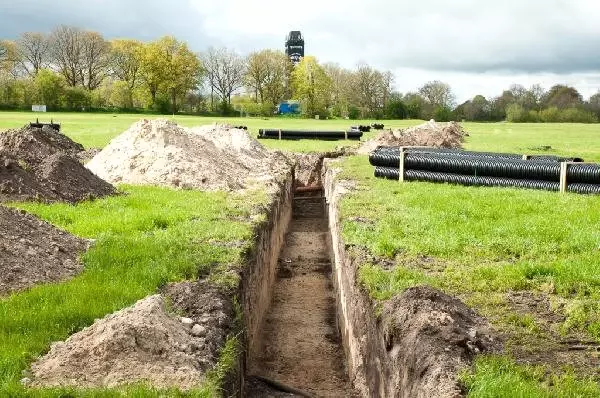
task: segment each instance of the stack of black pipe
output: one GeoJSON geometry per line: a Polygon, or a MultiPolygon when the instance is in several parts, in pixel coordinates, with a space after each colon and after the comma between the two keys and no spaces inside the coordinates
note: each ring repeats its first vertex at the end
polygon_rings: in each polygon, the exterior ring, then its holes
{"type": "Polygon", "coordinates": [[[261,139],[279,139],[279,138],[287,140],[313,139],[318,140],[342,140],[346,139],[353,140],[360,140],[363,134],[361,131],[355,130],[341,131],[343,130],[333,131],[320,131],[298,130],[261,129],[260,128],[258,138],[261,139]]]}
{"type": "MultiPolygon", "coordinates": [[[[520,155],[503,153],[479,152],[440,148],[404,148],[404,181],[424,181],[454,183],[463,185],[516,187],[559,191],[561,162],[582,162],[582,158],[567,158],[555,156],[541,155],[530,156],[525,159],[520,155]]],[[[567,190],[572,192],[600,194],[600,164],[574,163],[567,167],[567,190]]],[[[400,148],[388,147],[379,147],[369,157],[370,162],[375,168],[375,176],[385,178],[398,180],[400,171],[400,148]]]]}

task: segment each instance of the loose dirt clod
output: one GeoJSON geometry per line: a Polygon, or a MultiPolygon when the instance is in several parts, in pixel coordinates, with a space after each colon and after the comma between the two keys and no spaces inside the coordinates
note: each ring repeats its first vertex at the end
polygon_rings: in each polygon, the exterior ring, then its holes
{"type": "Polygon", "coordinates": [[[88,248],[88,242],[73,236],[50,225],[24,212],[0,206],[0,295],[28,288],[39,283],[60,281],[76,275],[82,268],[79,258],[80,254],[88,248]]]}
{"type": "Polygon", "coordinates": [[[24,201],[29,200],[78,202],[86,199],[107,196],[115,193],[114,187],[103,181],[88,170],[76,159],[84,147],[49,127],[39,128],[24,127],[24,128],[0,133],[0,201],[24,201]]]}
{"type": "Polygon", "coordinates": [[[174,122],[164,119],[143,120],[135,124],[128,130],[110,142],[108,146],[88,163],[87,167],[102,178],[112,183],[121,183],[159,185],[187,189],[193,188],[207,190],[235,190],[249,188],[255,185],[269,185],[290,169],[289,161],[281,154],[270,152],[248,135],[247,131],[233,129],[218,124],[190,129],[179,126],[174,122]]]}
{"type": "Polygon", "coordinates": [[[420,125],[405,129],[397,130],[393,131],[389,130],[381,133],[375,138],[366,142],[359,148],[358,153],[367,154],[373,151],[379,146],[426,146],[446,148],[461,148],[464,140],[464,137],[468,135],[458,122],[438,123],[434,121],[430,121],[420,125]]]}
{"type": "Polygon", "coordinates": [[[499,345],[487,321],[479,316],[462,302],[428,286],[420,286],[409,289],[385,303],[382,315],[383,329],[386,345],[393,370],[388,381],[392,391],[401,391],[404,397],[457,397],[462,395],[457,379],[457,374],[459,370],[469,365],[476,354],[498,350],[499,345]]]}

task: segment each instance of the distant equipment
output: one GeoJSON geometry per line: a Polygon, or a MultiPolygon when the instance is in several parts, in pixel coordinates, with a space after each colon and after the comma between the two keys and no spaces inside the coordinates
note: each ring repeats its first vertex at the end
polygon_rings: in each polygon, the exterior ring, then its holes
{"type": "Polygon", "coordinates": [[[46,112],[46,105],[32,105],[32,111],[35,112],[46,112]]]}
{"type": "Polygon", "coordinates": [[[303,57],[305,53],[304,40],[300,31],[291,31],[288,35],[286,39],[286,54],[294,64],[298,64],[303,57]]]}
{"type": "Polygon", "coordinates": [[[279,104],[278,107],[278,113],[281,114],[299,114],[300,112],[300,101],[289,100],[288,101],[284,101],[279,104]]]}
{"type": "Polygon", "coordinates": [[[57,131],[60,131],[62,125],[54,123],[52,119],[50,123],[40,123],[38,118],[37,118],[35,123],[30,123],[30,127],[33,128],[38,128],[49,127],[57,131]]]}

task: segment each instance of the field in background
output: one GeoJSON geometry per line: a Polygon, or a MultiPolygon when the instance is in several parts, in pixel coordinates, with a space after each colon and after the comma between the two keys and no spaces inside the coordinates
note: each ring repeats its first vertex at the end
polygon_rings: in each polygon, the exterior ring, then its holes
{"type": "MultiPolygon", "coordinates": [[[[590,161],[600,161],[600,124],[523,124],[501,123],[463,123],[464,128],[470,133],[465,146],[469,149],[477,150],[525,153],[547,153],[569,155],[579,155],[590,161]],[[551,146],[551,150],[546,152],[538,149],[543,146],[551,146]]],[[[133,123],[143,118],[173,117],[167,116],[127,114],[48,113],[44,114],[37,114],[29,112],[0,112],[0,130],[20,127],[38,117],[42,120],[53,119],[63,125],[63,131],[72,138],[86,147],[103,147],[113,138],[125,130],[133,123]]],[[[371,124],[374,120],[316,120],[281,118],[230,118],[183,116],[176,116],[174,120],[185,126],[193,126],[213,123],[213,122],[247,126],[253,135],[258,135],[258,128],[282,128],[344,130],[352,125],[371,124]]],[[[327,151],[346,144],[342,141],[292,141],[262,140],[266,146],[284,150],[304,152],[311,151],[327,151]]],[[[382,122],[386,127],[401,128],[416,125],[423,122],[418,120],[387,120],[382,122]]],[[[364,135],[364,140],[374,136],[373,132],[364,135]]],[[[356,145],[355,141],[349,141],[348,145],[356,145]]]]}

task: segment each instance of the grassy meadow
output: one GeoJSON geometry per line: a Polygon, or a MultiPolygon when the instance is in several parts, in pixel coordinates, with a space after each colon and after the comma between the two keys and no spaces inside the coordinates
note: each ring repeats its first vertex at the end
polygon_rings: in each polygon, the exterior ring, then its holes
{"type": "MultiPolygon", "coordinates": [[[[354,156],[340,160],[341,178],[356,181],[358,188],[341,201],[343,233],[347,244],[386,259],[386,267],[375,262],[360,264],[360,281],[376,301],[381,302],[411,286],[426,283],[458,296],[493,321],[494,326],[512,332],[518,339],[507,342],[507,356],[480,356],[473,368],[460,376],[470,397],[600,397],[599,381],[564,371],[514,363],[509,349],[526,341],[543,342],[552,338],[533,314],[514,314],[509,307],[506,296],[518,292],[546,295],[564,319],[555,332],[561,335],[575,334],[600,343],[600,197],[502,188],[477,188],[425,183],[403,183],[375,178],[366,156],[354,156]]],[[[127,195],[71,205],[17,204],[24,209],[76,235],[97,240],[93,248],[83,256],[85,271],[74,279],[61,283],[44,285],[0,299],[0,396],[21,396],[27,394],[19,383],[22,373],[37,356],[46,352],[52,341],[61,340],[107,314],[127,306],[168,282],[208,274],[216,283],[233,284],[226,264],[238,264],[244,248],[229,248],[214,242],[253,241],[250,214],[267,199],[260,193],[249,198],[232,194],[183,191],[146,187],[120,187],[127,195]]],[[[469,134],[464,147],[471,150],[577,155],[591,161],[600,161],[600,125],[574,124],[463,123],[469,134]]],[[[43,121],[53,120],[63,125],[63,132],[86,147],[102,147],[136,121],[156,115],[0,112],[0,130],[18,128],[38,117],[43,121]]],[[[260,128],[285,128],[342,130],[357,124],[370,124],[374,121],[233,118],[175,116],[176,122],[188,127],[216,122],[247,126],[254,136],[260,128]]],[[[29,392],[29,396],[180,396],[136,385],[123,391],[92,391],[40,390],[29,392]]],[[[261,141],[270,148],[296,152],[329,151],[341,145],[357,145],[351,141],[261,141]]],[[[388,127],[401,128],[423,123],[415,120],[382,122],[388,127]]],[[[211,396],[217,380],[191,396],[211,396]]],[[[377,133],[364,134],[364,141],[377,133]]]]}

